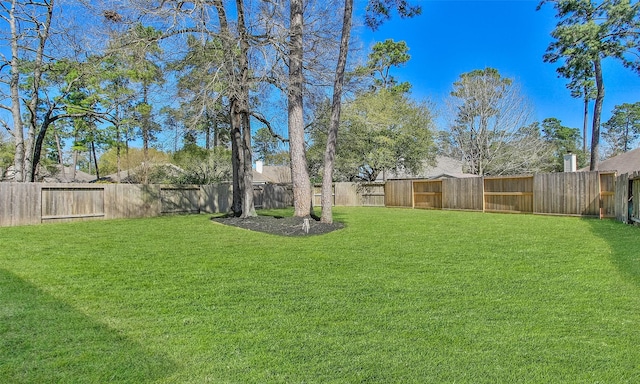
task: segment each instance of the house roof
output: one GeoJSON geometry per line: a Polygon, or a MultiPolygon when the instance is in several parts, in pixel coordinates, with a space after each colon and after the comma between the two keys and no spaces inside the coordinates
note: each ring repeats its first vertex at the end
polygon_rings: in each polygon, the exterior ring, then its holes
{"type": "Polygon", "coordinates": [[[61,170],[61,167],[57,166],[59,172],[53,175],[48,175],[44,177],[43,182],[59,182],[63,183],[70,182],[88,182],[92,181],[96,179],[95,175],[92,175],[88,173],[78,170],[75,171],[75,179],[71,179],[73,171],[72,167],[66,166],[64,168],[64,174],[61,170]]]}
{"type": "Polygon", "coordinates": [[[275,183],[273,184],[291,183],[291,170],[289,166],[262,166],[262,172],[259,172],[254,169],[253,172],[253,182],[256,183],[275,183]]]}
{"type": "MultiPolygon", "coordinates": [[[[446,156],[436,156],[435,165],[431,165],[427,162],[423,162],[423,169],[415,175],[408,172],[399,172],[395,173],[388,170],[384,176],[387,179],[417,179],[448,178],[446,177],[453,178],[474,177],[477,175],[467,174],[463,172],[463,165],[462,161],[446,156]]],[[[376,181],[382,181],[383,175],[381,174],[376,181]]]]}
{"type": "MultiPolygon", "coordinates": [[[[599,171],[614,171],[620,174],[629,174],[640,171],[640,148],[635,149],[599,162],[597,169],[599,171]]],[[[589,166],[581,169],[579,171],[589,171],[589,166]]]]}
{"type": "MultiPolygon", "coordinates": [[[[131,169],[121,170],[117,172],[101,177],[102,181],[126,183],[140,183],[142,168],[142,164],[131,169]]],[[[171,163],[163,163],[159,164],[151,164],[149,169],[156,168],[160,167],[168,174],[175,177],[179,176],[185,173],[183,169],[176,165],[171,163]]]]}
{"type": "MultiPolygon", "coordinates": [[[[83,183],[95,180],[95,176],[79,170],[75,170],[75,178],[71,178],[73,171],[72,167],[66,166],[63,167],[57,164],[51,166],[53,172],[44,167],[38,167],[37,179],[42,182],[47,183],[83,183]]],[[[0,173],[0,180],[13,181],[15,178],[14,166],[9,166],[5,172],[4,175],[0,173]]]]}

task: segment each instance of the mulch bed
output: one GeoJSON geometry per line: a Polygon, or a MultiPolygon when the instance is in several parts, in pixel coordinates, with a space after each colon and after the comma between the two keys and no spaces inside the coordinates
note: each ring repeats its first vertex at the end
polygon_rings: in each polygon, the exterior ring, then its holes
{"type": "Polygon", "coordinates": [[[345,226],[341,223],[335,222],[331,224],[322,223],[314,218],[308,218],[308,228],[305,228],[304,218],[292,217],[257,216],[258,217],[242,218],[227,216],[223,217],[215,217],[211,220],[226,225],[234,226],[250,230],[273,234],[283,236],[304,236],[324,234],[340,229],[345,226]]]}

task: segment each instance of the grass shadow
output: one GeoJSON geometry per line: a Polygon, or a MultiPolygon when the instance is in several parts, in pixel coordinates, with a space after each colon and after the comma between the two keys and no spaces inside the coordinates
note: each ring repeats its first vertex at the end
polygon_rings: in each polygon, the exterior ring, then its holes
{"type": "Polygon", "coordinates": [[[70,306],[53,297],[8,271],[0,269],[0,371],[0,382],[10,383],[63,382],[67,383],[118,382],[143,383],[156,381],[171,374],[177,369],[177,365],[166,357],[146,350],[142,345],[129,339],[103,324],[98,323],[70,306]]]}
{"type": "Polygon", "coordinates": [[[593,233],[608,243],[611,250],[611,259],[622,275],[631,280],[636,286],[640,287],[640,227],[625,224],[612,220],[589,220],[593,233]]]}

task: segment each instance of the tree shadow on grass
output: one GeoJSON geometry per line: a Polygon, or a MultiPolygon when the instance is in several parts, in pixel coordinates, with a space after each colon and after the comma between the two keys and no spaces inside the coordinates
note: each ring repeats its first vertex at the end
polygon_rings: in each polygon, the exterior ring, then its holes
{"type": "Polygon", "coordinates": [[[612,220],[589,220],[593,232],[599,237],[606,241],[611,249],[611,259],[623,276],[631,280],[636,286],[640,287],[640,227],[628,225],[612,220]]]}
{"type": "Polygon", "coordinates": [[[45,383],[50,382],[83,383],[125,382],[136,383],[152,382],[167,376],[176,370],[177,365],[166,357],[150,352],[138,343],[133,341],[102,324],[98,323],[70,306],[45,293],[6,270],[0,269],[0,382],[9,383],[45,383]]]}

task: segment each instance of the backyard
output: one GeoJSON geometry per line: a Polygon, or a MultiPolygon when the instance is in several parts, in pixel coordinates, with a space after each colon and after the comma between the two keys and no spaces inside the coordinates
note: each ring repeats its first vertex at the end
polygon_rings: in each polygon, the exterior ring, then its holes
{"type": "MultiPolygon", "coordinates": [[[[110,382],[153,383],[417,383],[578,382],[633,383],[640,379],[640,229],[612,221],[563,217],[381,208],[335,208],[333,217],[345,227],[323,235],[288,237],[251,231],[211,221],[211,214],[0,228],[0,383],[99,383],[110,382]]],[[[291,211],[262,211],[266,215],[291,215],[291,211]]]]}

